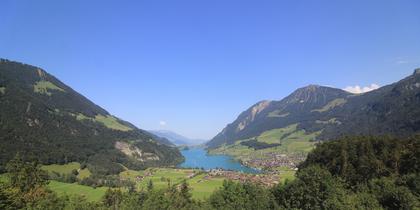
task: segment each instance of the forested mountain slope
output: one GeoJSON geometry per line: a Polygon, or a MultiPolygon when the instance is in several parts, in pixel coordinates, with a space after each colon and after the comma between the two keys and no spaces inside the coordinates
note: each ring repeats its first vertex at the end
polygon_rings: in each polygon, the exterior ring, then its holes
{"type": "Polygon", "coordinates": [[[157,142],[154,136],[112,115],[43,70],[33,66],[1,59],[0,66],[0,170],[2,170],[5,163],[9,160],[18,152],[34,155],[45,164],[58,163],[65,163],[73,161],[87,163],[89,168],[93,173],[104,174],[110,174],[117,173],[122,170],[124,166],[130,168],[143,168],[149,166],[175,165],[184,159],[177,149],[157,142]]]}
{"type": "Polygon", "coordinates": [[[285,139],[297,132],[303,132],[307,135],[315,136],[314,140],[327,140],[346,135],[380,135],[389,134],[397,136],[407,136],[420,132],[420,69],[416,69],[412,75],[398,82],[364,94],[352,94],[340,89],[313,85],[298,89],[287,97],[279,101],[263,101],[256,104],[238,116],[236,120],[225,128],[206,145],[210,148],[216,148],[223,145],[229,145],[241,140],[257,137],[263,133],[276,129],[288,130],[288,128],[296,126],[293,131],[283,133],[279,139],[285,139]]]}

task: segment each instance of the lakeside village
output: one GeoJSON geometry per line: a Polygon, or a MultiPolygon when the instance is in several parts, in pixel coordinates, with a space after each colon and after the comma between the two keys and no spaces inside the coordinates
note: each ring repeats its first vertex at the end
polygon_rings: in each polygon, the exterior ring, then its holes
{"type": "Polygon", "coordinates": [[[306,158],[306,154],[280,154],[272,152],[270,153],[264,154],[264,156],[259,158],[250,158],[249,160],[245,160],[241,161],[241,164],[245,165],[245,166],[264,171],[268,173],[275,173],[279,172],[280,168],[285,168],[296,171],[299,163],[303,162],[306,158]]]}
{"type": "MultiPolygon", "coordinates": [[[[297,170],[297,165],[307,157],[304,155],[289,155],[274,153],[269,153],[263,158],[257,158],[242,162],[245,165],[261,171],[261,173],[252,174],[250,173],[245,173],[238,171],[227,170],[219,168],[208,170],[201,169],[197,170],[192,170],[186,174],[185,179],[191,179],[201,174],[205,174],[202,179],[197,182],[200,182],[213,179],[225,179],[233,181],[237,181],[242,183],[249,182],[267,187],[271,187],[280,183],[281,179],[286,178],[283,175],[284,170],[293,171],[293,172],[297,170]]],[[[142,182],[145,178],[154,176],[154,170],[148,170],[141,176],[137,176],[135,180],[137,182],[142,182]]],[[[174,169],[178,171],[185,170],[187,169],[174,169]]]]}

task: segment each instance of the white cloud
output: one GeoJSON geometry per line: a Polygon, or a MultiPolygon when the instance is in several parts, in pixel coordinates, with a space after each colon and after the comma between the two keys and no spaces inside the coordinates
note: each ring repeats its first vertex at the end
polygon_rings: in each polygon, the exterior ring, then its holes
{"type": "Polygon", "coordinates": [[[165,125],[166,127],[167,122],[166,124],[166,121],[161,121],[159,122],[160,126],[164,127],[165,125]]]}
{"type": "Polygon", "coordinates": [[[404,64],[411,63],[409,61],[405,60],[397,60],[396,63],[399,64],[404,64]]]}
{"type": "Polygon", "coordinates": [[[376,84],[371,84],[370,86],[362,87],[358,85],[354,86],[347,86],[344,90],[351,93],[359,94],[368,92],[379,88],[380,86],[376,84]]]}

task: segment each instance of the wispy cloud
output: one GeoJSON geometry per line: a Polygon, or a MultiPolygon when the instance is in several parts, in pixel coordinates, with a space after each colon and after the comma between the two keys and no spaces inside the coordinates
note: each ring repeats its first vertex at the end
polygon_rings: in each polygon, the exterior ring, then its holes
{"type": "Polygon", "coordinates": [[[379,88],[380,86],[376,84],[372,84],[369,86],[362,87],[358,85],[352,86],[347,86],[344,90],[351,93],[358,94],[365,93],[379,88]]]}
{"type": "Polygon", "coordinates": [[[411,64],[419,64],[420,62],[420,57],[398,57],[394,59],[394,63],[398,65],[411,64]]]}
{"type": "Polygon", "coordinates": [[[160,120],[159,125],[163,127],[167,125],[167,122],[165,121],[161,121],[160,120]]]}
{"type": "Polygon", "coordinates": [[[399,64],[406,64],[411,62],[407,60],[406,60],[397,60],[396,63],[399,64]]]}

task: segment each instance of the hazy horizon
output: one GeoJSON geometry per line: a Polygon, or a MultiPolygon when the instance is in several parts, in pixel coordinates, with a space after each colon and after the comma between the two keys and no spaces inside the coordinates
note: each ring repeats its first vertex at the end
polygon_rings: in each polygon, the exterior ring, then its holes
{"type": "Polygon", "coordinates": [[[420,67],[420,44],[417,40],[420,35],[420,1],[362,1],[317,3],[309,1],[300,2],[288,1],[183,1],[130,1],[122,2],[85,1],[59,2],[51,0],[29,1],[5,0],[2,4],[3,10],[0,15],[0,57],[41,67],[112,114],[130,122],[145,130],[169,130],[193,139],[211,139],[242,112],[257,102],[263,100],[279,100],[301,87],[311,84],[317,84],[359,92],[369,90],[395,82],[411,74],[415,68],[420,67]]]}

